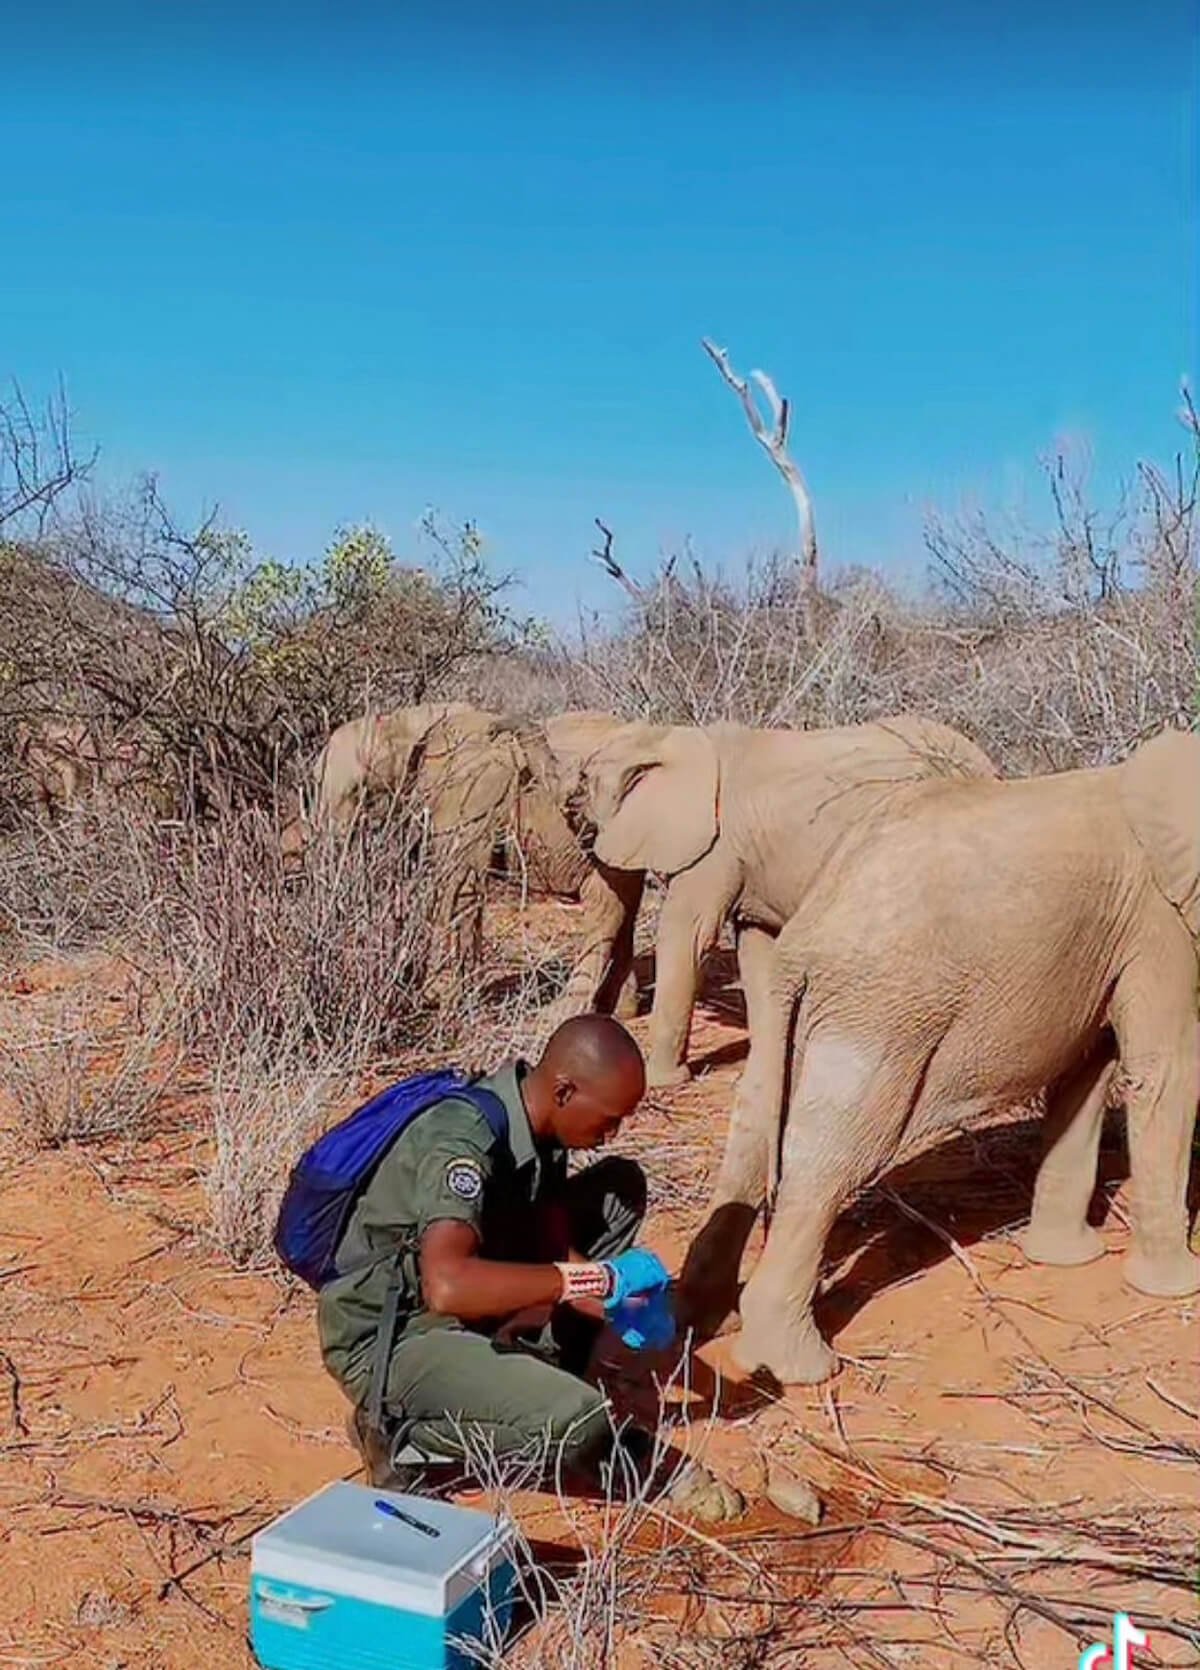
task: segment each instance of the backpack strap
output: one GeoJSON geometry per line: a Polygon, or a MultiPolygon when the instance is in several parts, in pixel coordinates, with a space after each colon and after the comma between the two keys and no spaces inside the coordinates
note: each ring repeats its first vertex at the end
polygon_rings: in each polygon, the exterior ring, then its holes
{"type": "Polygon", "coordinates": [[[484,1118],[497,1141],[507,1148],[509,1140],[509,1118],[507,1109],[499,1095],[476,1082],[469,1082],[452,1093],[451,1097],[469,1101],[484,1118]]]}
{"type": "MultiPolygon", "coordinates": [[[[369,1427],[383,1434],[383,1409],[391,1356],[394,1344],[402,1289],[401,1264],[405,1255],[401,1253],[398,1257],[386,1291],[373,1357],[371,1380],[365,1409],[369,1427]]],[[[509,1119],[506,1107],[498,1095],[476,1083],[466,1083],[439,1100],[461,1099],[470,1102],[484,1118],[497,1141],[507,1147],[509,1138],[509,1119]]]]}
{"type": "Polygon", "coordinates": [[[366,1406],[366,1414],[369,1427],[383,1434],[383,1410],[388,1372],[395,1336],[402,1287],[399,1258],[386,1290],[373,1358],[371,1379],[366,1406]]]}

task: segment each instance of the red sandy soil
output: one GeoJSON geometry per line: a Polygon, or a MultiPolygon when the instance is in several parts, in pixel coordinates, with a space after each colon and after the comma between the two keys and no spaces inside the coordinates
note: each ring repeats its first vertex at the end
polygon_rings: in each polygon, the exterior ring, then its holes
{"type": "MultiPolygon", "coordinates": [[[[688,1442],[756,1497],[768,1469],[814,1480],[828,1501],[816,1534],[759,1502],[748,1521],[710,1537],[648,1518],[622,1555],[617,1642],[606,1658],[597,1634],[590,1663],[949,1667],[973,1664],[1071,1670],[1112,1611],[1198,1628],[1196,1589],[1151,1579],[1170,1560],[1195,1574],[1199,1520],[1197,1302],[1151,1302],[1122,1287],[1119,1253],[1127,1238],[1120,1131],[1105,1143],[1100,1194],[1108,1256],[1083,1270],[1032,1268],[1014,1243],[1035,1163],[1036,1128],[1012,1117],[909,1163],[888,1180],[897,1195],[953,1238],[956,1249],[876,1193],[846,1214],[835,1237],[823,1314],[846,1364],[829,1386],[777,1396],[711,1371],[725,1365],[727,1339],[712,1342],[694,1369],[688,1442]],[[1073,1635],[1021,1602],[1024,1596],[1062,1617],[1092,1607],[1073,1635]]],[[[271,1274],[233,1271],[205,1239],[204,1138],[185,1128],[133,1143],[32,1153],[12,1098],[0,1098],[0,1665],[112,1670],[247,1667],[248,1535],[324,1482],[356,1474],[340,1396],[319,1363],[310,1297],[271,1274]]],[[[692,1057],[708,1064],[690,1087],[652,1100],[630,1140],[657,1174],[649,1238],[676,1266],[700,1215],[743,1049],[735,1001],[718,991],[698,1014],[692,1057]]],[[[525,1495],[515,1505],[526,1534],[562,1565],[577,1545],[604,1546],[600,1512],[525,1495]]],[[[101,968],[43,964],[0,988],[0,1003],[29,1004],[81,977],[104,999],[101,968]]],[[[570,1621],[560,1613],[516,1651],[521,1663],[563,1664],[570,1621]]],[[[1195,1643],[1157,1629],[1138,1665],[1200,1663],[1195,1643]]]]}

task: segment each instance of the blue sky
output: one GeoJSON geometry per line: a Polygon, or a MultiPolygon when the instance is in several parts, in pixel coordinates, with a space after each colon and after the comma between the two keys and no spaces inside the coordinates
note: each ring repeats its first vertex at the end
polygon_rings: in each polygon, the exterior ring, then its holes
{"type": "Polygon", "coordinates": [[[64,375],[84,434],[101,444],[106,479],[153,468],[185,515],[214,500],[271,555],[313,557],[339,522],[372,518],[406,551],[424,508],[478,521],[496,564],[520,571],[526,607],[562,620],[614,590],[586,561],[597,513],[616,528],[620,555],[637,571],[685,537],[714,561],[791,541],[788,497],[698,345],[710,333],[743,369],[763,364],[794,402],[793,451],[810,480],[826,559],[919,572],[924,505],[1011,501],[1031,489],[1036,456],[1062,434],[1089,439],[1102,482],[1177,447],[1177,383],[1195,367],[1195,8],[1191,1],[979,4],[629,3],[256,4],[126,8],[108,5],[7,8],[0,33],[7,68],[0,120],[6,164],[0,267],[0,366],[36,394],[64,375]]]}

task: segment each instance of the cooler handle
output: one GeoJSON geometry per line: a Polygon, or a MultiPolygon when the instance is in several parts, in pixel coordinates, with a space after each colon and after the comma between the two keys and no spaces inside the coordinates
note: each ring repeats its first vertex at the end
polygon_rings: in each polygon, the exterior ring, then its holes
{"type": "Polygon", "coordinates": [[[262,1600],[283,1607],[291,1608],[308,1613],[320,1612],[328,1609],[336,1603],[333,1597],[321,1596],[303,1597],[283,1592],[276,1592],[260,1579],[256,1585],[256,1594],[262,1600]]]}

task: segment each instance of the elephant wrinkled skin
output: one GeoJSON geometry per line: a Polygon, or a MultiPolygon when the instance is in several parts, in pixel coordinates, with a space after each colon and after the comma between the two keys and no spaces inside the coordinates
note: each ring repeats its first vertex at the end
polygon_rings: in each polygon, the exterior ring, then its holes
{"type": "Polygon", "coordinates": [[[1043,1156],[1024,1245],[1029,1257],[1052,1264],[1085,1263],[1103,1249],[1086,1216],[1094,1185],[1102,1116],[1110,1090],[1119,1090],[1127,1112],[1134,1212],[1126,1281],[1141,1293],[1174,1297],[1200,1291],[1200,1260],[1189,1251],[1186,1192],[1200,1072],[1200,1028],[1197,1024],[1197,943],[1200,938],[1200,735],[1169,731],[1138,748],[1122,765],[1020,781],[917,784],[845,842],[778,939],[770,988],[734,1108],[736,1131],[707,1224],[689,1256],[691,1289],[728,1286],[777,1153],[782,1171],[766,1248],[742,1296],[738,1360],[750,1369],[765,1367],[784,1382],[813,1382],[832,1372],[836,1360],[814,1324],[811,1306],[826,1235],[846,1198],[893,1162],[899,1147],[1048,1089],[1043,1156]],[[787,1074],[792,1086],[780,1144],[787,1074]]]}
{"type": "Polygon", "coordinates": [[[670,879],[658,928],[648,1081],[656,1085],[684,1082],[689,1028],[702,959],[730,917],[736,928],[739,968],[751,1026],[772,937],[795,911],[827,856],[848,829],[914,780],[945,776],[995,777],[994,767],[973,743],[948,727],[906,714],[866,724],[823,731],[754,730],[732,725],[705,727],[621,725],[583,761],[568,813],[580,830],[595,835],[591,854],[595,865],[584,948],[571,977],[561,1014],[601,1005],[597,993],[622,980],[633,949],[633,928],[647,870],[670,879]]]}

